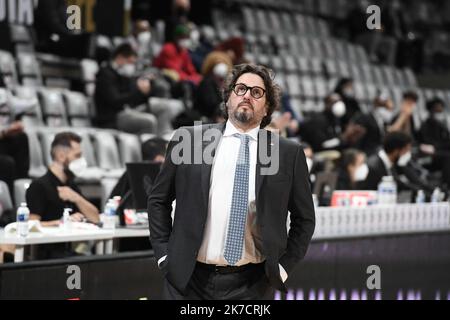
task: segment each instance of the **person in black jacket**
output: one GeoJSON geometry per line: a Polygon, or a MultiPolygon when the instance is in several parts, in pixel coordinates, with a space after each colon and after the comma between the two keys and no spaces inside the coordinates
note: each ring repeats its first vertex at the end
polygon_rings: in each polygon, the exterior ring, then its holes
{"type": "Polygon", "coordinates": [[[135,133],[155,133],[157,129],[157,120],[155,116],[145,111],[147,102],[151,92],[151,84],[150,80],[144,78],[134,79],[135,69],[135,65],[137,58],[137,54],[129,44],[123,44],[117,48],[113,54],[113,59],[110,64],[100,69],[96,82],[95,102],[97,110],[97,115],[96,122],[97,126],[105,128],[112,128],[135,133]]]}
{"type": "Polygon", "coordinates": [[[303,123],[300,128],[300,137],[313,147],[314,152],[329,150],[341,150],[355,145],[363,135],[365,131],[360,125],[351,123],[344,129],[342,122],[342,118],[346,115],[346,106],[342,101],[340,95],[336,94],[332,94],[325,98],[325,110],[312,116],[311,118],[303,123]]]}
{"type": "Polygon", "coordinates": [[[419,132],[419,141],[421,145],[420,149],[424,154],[432,157],[432,163],[426,168],[432,171],[441,170],[443,175],[442,180],[450,188],[450,133],[448,121],[446,115],[445,104],[443,100],[437,98],[427,102],[427,108],[430,116],[427,119],[422,125],[419,132]]]}
{"type": "Polygon", "coordinates": [[[365,134],[358,143],[357,147],[369,156],[377,153],[382,146],[384,137],[392,119],[394,106],[393,101],[387,95],[380,93],[374,100],[372,112],[366,113],[361,113],[355,116],[352,121],[360,125],[365,128],[365,134]]]}
{"type": "Polygon", "coordinates": [[[398,167],[401,166],[403,167],[407,165],[411,158],[412,141],[411,137],[401,132],[392,132],[385,136],[382,150],[368,159],[369,172],[365,184],[365,189],[370,190],[377,190],[379,184],[384,176],[393,176],[398,183],[398,167]]]}
{"type": "Polygon", "coordinates": [[[341,119],[341,121],[344,131],[347,126],[352,118],[357,114],[361,113],[361,109],[355,97],[354,83],[353,79],[349,78],[342,78],[338,83],[336,87],[334,92],[338,94],[342,97],[342,100],[346,107],[346,111],[345,115],[341,119]]]}

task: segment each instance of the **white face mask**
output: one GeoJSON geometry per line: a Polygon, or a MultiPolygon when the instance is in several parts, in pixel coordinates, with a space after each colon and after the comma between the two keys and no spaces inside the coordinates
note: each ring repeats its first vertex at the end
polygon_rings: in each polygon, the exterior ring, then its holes
{"type": "Polygon", "coordinates": [[[344,103],[345,102],[340,101],[336,101],[338,102],[334,103],[331,109],[335,117],[340,118],[344,116],[346,112],[346,107],[344,103]]]}
{"type": "Polygon", "coordinates": [[[132,77],[134,76],[136,72],[136,68],[135,64],[130,64],[130,63],[122,66],[117,69],[117,72],[121,75],[125,77],[132,77]]]}
{"type": "Polygon", "coordinates": [[[137,39],[140,44],[148,44],[151,40],[152,36],[150,31],[147,31],[139,33],[137,39]]]}
{"type": "Polygon", "coordinates": [[[216,65],[215,66],[213,69],[213,74],[219,78],[223,79],[226,78],[227,75],[229,70],[228,71],[228,66],[224,63],[220,63],[216,65]]]}
{"type": "Polygon", "coordinates": [[[412,157],[412,154],[410,150],[409,152],[408,152],[400,157],[397,162],[398,166],[403,167],[405,167],[410,161],[412,157]]]}
{"type": "Polygon", "coordinates": [[[179,47],[185,49],[189,49],[191,45],[191,40],[187,38],[188,39],[182,39],[177,42],[179,47]]]}
{"type": "Polygon", "coordinates": [[[311,172],[313,165],[313,160],[310,158],[306,158],[307,168],[308,166],[308,172],[311,172]]]}
{"type": "Polygon", "coordinates": [[[376,111],[376,112],[385,124],[387,124],[391,122],[393,117],[393,113],[392,111],[387,109],[383,107],[378,107],[376,111]]]}
{"type": "Polygon", "coordinates": [[[79,158],[70,162],[68,168],[75,176],[80,176],[87,167],[87,162],[85,158],[84,157],[80,157],[82,158],[79,158]]]}
{"type": "Polygon", "coordinates": [[[356,182],[365,181],[369,173],[369,169],[367,164],[364,163],[364,164],[360,166],[356,169],[354,178],[356,182]]]}
{"type": "Polygon", "coordinates": [[[446,124],[446,116],[444,112],[438,112],[440,113],[435,113],[433,114],[433,118],[437,121],[442,124],[446,124]]]}

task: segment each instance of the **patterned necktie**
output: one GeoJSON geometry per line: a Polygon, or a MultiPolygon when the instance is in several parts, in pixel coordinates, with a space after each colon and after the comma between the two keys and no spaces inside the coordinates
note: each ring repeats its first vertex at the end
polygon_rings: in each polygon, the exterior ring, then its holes
{"type": "Polygon", "coordinates": [[[245,228],[248,211],[248,197],[249,175],[250,160],[249,159],[249,136],[247,135],[238,134],[237,136],[240,138],[241,142],[239,153],[236,166],[234,184],[230,214],[228,225],[228,229],[224,253],[224,257],[230,265],[234,265],[241,259],[243,249],[245,228]]]}

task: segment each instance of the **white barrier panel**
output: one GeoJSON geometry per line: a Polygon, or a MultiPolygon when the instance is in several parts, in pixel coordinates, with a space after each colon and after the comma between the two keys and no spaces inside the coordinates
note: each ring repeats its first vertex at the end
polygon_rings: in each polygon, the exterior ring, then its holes
{"type": "Polygon", "coordinates": [[[371,206],[362,208],[344,207],[322,207],[316,208],[316,228],[313,239],[320,239],[371,236],[391,234],[395,234],[446,231],[450,230],[450,204],[446,202],[444,203],[406,204],[371,206]]]}

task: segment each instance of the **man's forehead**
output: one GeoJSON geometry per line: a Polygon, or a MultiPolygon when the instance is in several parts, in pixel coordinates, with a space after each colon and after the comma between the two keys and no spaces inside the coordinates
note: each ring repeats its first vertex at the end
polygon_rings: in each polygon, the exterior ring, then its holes
{"type": "Polygon", "coordinates": [[[263,79],[258,75],[253,73],[244,73],[237,79],[236,83],[241,83],[252,86],[258,86],[264,88],[265,88],[263,79]]]}

